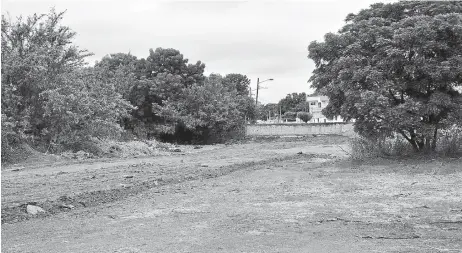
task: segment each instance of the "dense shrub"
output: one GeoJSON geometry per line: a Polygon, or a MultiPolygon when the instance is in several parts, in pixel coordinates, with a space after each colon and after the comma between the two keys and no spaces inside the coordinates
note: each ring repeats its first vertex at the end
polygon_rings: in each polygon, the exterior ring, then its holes
{"type": "Polygon", "coordinates": [[[440,136],[438,140],[437,151],[446,156],[458,156],[462,155],[462,127],[458,126],[454,126],[446,130],[442,131],[441,130],[440,136]]]}
{"type": "Polygon", "coordinates": [[[198,61],[192,65],[177,49],[165,48],[150,49],[147,59],[139,59],[129,54],[118,53],[105,57],[93,67],[88,67],[84,59],[92,54],[80,49],[73,43],[76,33],[62,23],[64,12],[56,13],[53,8],[48,14],[39,15],[35,14],[25,19],[19,18],[15,21],[2,15],[1,42],[2,150],[3,158],[22,143],[26,143],[43,152],[81,151],[95,155],[105,152],[98,143],[102,140],[117,140],[125,130],[124,138],[137,136],[140,140],[165,135],[172,135],[175,141],[189,140],[204,143],[221,142],[241,134],[246,119],[256,118],[255,102],[248,96],[248,86],[251,81],[243,74],[230,74],[224,77],[214,74],[204,76],[205,63],[198,61]]]}
{"type": "Polygon", "coordinates": [[[285,112],[282,116],[283,119],[290,121],[294,121],[296,120],[297,114],[296,112],[288,111],[289,112],[285,112]]]}
{"type": "Polygon", "coordinates": [[[406,156],[411,154],[414,152],[412,146],[405,140],[401,136],[397,136],[394,138],[384,138],[373,140],[367,138],[361,137],[356,137],[350,141],[351,154],[351,158],[355,160],[362,160],[370,158],[384,157],[397,156],[406,156]]]}
{"type": "Polygon", "coordinates": [[[297,115],[297,117],[301,120],[306,123],[312,119],[312,114],[311,114],[308,112],[298,112],[297,115]]]}

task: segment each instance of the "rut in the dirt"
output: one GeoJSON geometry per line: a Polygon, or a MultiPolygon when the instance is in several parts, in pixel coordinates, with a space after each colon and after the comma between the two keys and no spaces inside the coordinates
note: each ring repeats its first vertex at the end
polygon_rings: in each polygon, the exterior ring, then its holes
{"type": "Polygon", "coordinates": [[[176,184],[188,181],[214,178],[226,175],[241,170],[253,170],[264,169],[269,164],[273,164],[277,162],[287,161],[300,159],[323,158],[331,159],[331,155],[311,154],[299,154],[273,158],[263,161],[254,161],[224,166],[219,169],[210,169],[206,170],[201,173],[194,176],[183,177],[179,176],[165,179],[163,177],[153,181],[141,181],[129,186],[124,186],[117,188],[106,190],[101,190],[81,193],[71,196],[64,195],[56,199],[39,202],[30,202],[24,203],[18,206],[6,207],[2,208],[1,224],[19,222],[33,218],[47,217],[62,212],[67,212],[73,209],[92,207],[124,199],[130,196],[133,196],[150,189],[167,185],[176,184]],[[27,213],[26,209],[29,204],[37,205],[43,208],[47,212],[33,215],[27,213]],[[74,208],[69,208],[70,205],[74,208]]]}

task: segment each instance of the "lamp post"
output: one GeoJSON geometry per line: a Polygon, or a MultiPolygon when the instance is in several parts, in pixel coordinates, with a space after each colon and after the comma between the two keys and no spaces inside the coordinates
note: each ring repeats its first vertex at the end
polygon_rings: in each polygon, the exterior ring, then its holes
{"type": "Polygon", "coordinates": [[[256,98],[256,105],[258,105],[258,99],[259,89],[266,89],[261,87],[260,88],[260,84],[267,81],[271,81],[275,80],[271,78],[260,82],[258,77],[257,79],[257,83],[256,98]]]}

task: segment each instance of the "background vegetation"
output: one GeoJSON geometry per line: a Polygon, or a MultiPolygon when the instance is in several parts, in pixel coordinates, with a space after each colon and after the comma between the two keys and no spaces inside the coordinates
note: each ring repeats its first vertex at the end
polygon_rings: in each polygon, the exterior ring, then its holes
{"type": "Polygon", "coordinates": [[[95,143],[102,139],[119,139],[121,135],[147,139],[154,137],[175,142],[192,142],[199,143],[223,141],[241,133],[246,120],[254,120],[256,116],[255,103],[248,95],[249,79],[244,75],[235,73],[222,76],[218,74],[204,75],[205,64],[201,62],[191,63],[177,49],[152,48],[146,58],[139,59],[132,55],[124,53],[114,53],[103,58],[92,67],[87,65],[84,60],[92,54],[72,43],[76,33],[61,23],[65,14],[51,9],[50,13],[12,20],[8,17],[2,16],[1,52],[2,94],[2,159],[8,159],[8,152],[13,151],[17,146],[25,143],[43,152],[60,152],[65,150],[94,152],[95,143]]]}
{"type": "Polygon", "coordinates": [[[417,152],[435,151],[439,142],[438,138],[445,130],[452,129],[458,131],[455,126],[460,124],[462,116],[462,97],[461,93],[462,79],[462,2],[449,1],[437,2],[401,2],[390,4],[377,3],[355,14],[351,14],[346,17],[346,25],[336,33],[325,34],[324,42],[312,42],[309,46],[309,56],[315,63],[316,67],[310,80],[318,92],[329,97],[330,103],[322,112],[329,117],[340,115],[346,120],[355,119],[355,130],[370,142],[378,145],[388,138],[402,138],[417,152]]]}

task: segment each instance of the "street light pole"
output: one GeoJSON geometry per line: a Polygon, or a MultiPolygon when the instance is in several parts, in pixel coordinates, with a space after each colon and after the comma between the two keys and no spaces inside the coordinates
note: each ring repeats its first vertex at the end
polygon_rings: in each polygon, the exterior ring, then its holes
{"type": "Polygon", "coordinates": [[[259,78],[257,78],[257,82],[256,97],[256,104],[258,107],[258,100],[259,86],[259,78]]]}
{"type": "Polygon", "coordinates": [[[256,104],[258,107],[258,94],[260,89],[264,89],[260,87],[260,84],[267,81],[271,81],[275,80],[271,78],[263,81],[261,82],[260,83],[259,78],[257,78],[257,83],[256,98],[256,104]]]}

